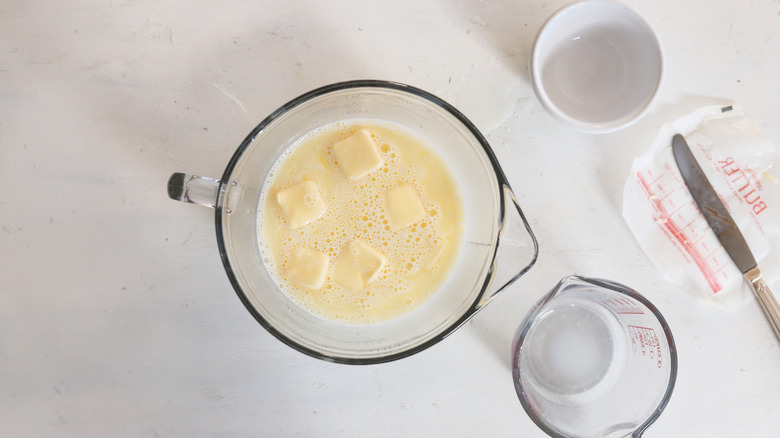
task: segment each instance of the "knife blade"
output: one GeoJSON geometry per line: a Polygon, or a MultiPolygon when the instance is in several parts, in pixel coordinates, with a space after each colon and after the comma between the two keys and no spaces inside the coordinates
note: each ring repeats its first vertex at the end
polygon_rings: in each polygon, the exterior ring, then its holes
{"type": "Polygon", "coordinates": [[[672,148],[674,157],[683,179],[699,209],[724,248],[747,281],[772,328],[778,340],[780,340],[780,307],[762,274],[752,253],[736,223],[712,186],[691,151],[683,135],[675,134],[672,140],[672,148]]]}

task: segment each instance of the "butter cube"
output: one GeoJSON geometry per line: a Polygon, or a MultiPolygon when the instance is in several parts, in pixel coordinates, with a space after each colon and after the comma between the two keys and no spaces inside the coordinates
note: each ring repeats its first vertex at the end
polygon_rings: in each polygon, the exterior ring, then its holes
{"type": "Polygon", "coordinates": [[[385,162],[374,143],[369,132],[364,129],[362,129],[351,136],[335,144],[333,150],[338,165],[349,179],[356,180],[378,169],[385,162]]]}
{"type": "Polygon", "coordinates": [[[303,287],[314,289],[319,289],[324,283],[328,271],[329,257],[325,254],[306,248],[302,248],[293,251],[293,253],[288,261],[287,274],[290,280],[303,287]]]}
{"type": "Polygon", "coordinates": [[[421,220],[425,217],[425,211],[421,202],[413,186],[406,184],[402,184],[389,190],[384,194],[388,217],[391,226],[395,229],[403,228],[421,220]]]}
{"type": "Polygon", "coordinates": [[[355,239],[348,244],[343,250],[335,264],[332,273],[332,278],[341,285],[354,290],[359,290],[364,288],[370,284],[388,261],[385,256],[370,246],[364,241],[360,239],[355,239]]]}
{"type": "Polygon", "coordinates": [[[277,193],[276,198],[279,205],[291,228],[295,229],[311,222],[322,216],[326,210],[326,206],[320,195],[319,191],[315,182],[310,180],[304,180],[288,188],[277,193]]]}

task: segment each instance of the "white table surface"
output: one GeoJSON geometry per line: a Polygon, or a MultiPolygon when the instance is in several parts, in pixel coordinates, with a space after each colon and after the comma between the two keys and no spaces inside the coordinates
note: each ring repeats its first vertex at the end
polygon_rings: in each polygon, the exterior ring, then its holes
{"type": "Polygon", "coordinates": [[[534,34],[564,0],[335,2],[314,1],[50,1],[4,0],[0,6],[0,433],[5,437],[309,436],[314,437],[544,437],[525,414],[513,390],[508,352],[515,329],[532,304],[564,275],[576,273],[613,279],[640,290],[660,308],[674,331],[679,351],[679,375],[671,403],[645,436],[770,437],[780,429],[780,347],[755,303],[729,313],[661,280],[621,217],[622,190],[632,159],[646,151],[661,125],[705,103],[737,101],[775,144],[780,144],[780,3],[776,0],[626,0],[654,27],[664,46],[666,65],[663,87],[648,116],[631,128],[609,135],[586,135],[564,128],[544,111],[528,87],[526,62],[534,34]],[[539,261],[531,271],[452,336],[420,354],[388,364],[355,367],[321,362],[292,350],[263,330],[245,309],[229,285],[217,252],[212,210],[168,200],[164,185],[174,170],[218,177],[238,144],[259,121],[289,99],[323,84],[357,78],[389,79],[421,87],[457,105],[483,127],[540,242],[539,261]],[[493,129],[473,95],[503,89],[490,102],[507,117],[493,129]]]}

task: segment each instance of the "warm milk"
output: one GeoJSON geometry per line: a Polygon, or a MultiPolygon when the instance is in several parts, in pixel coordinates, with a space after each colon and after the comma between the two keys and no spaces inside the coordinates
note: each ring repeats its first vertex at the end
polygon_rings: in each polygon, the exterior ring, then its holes
{"type": "Polygon", "coordinates": [[[461,244],[464,214],[459,191],[454,178],[444,160],[420,139],[397,127],[373,121],[362,120],[328,126],[309,134],[278,161],[268,178],[260,202],[259,221],[259,237],[265,263],[281,288],[300,306],[322,317],[348,323],[372,323],[396,317],[414,308],[440,288],[457,257],[461,244]]]}

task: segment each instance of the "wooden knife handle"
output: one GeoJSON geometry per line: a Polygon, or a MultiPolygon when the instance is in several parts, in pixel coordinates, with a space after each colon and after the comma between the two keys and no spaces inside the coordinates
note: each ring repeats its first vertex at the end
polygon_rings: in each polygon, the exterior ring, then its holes
{"type": "Polygon", "coordinates": [[[778,340],[780,340],[780,306],[774,295],[763,277],[759,268],[755,267],[744,274],[750,285],[756,297],[778,340]]]}

